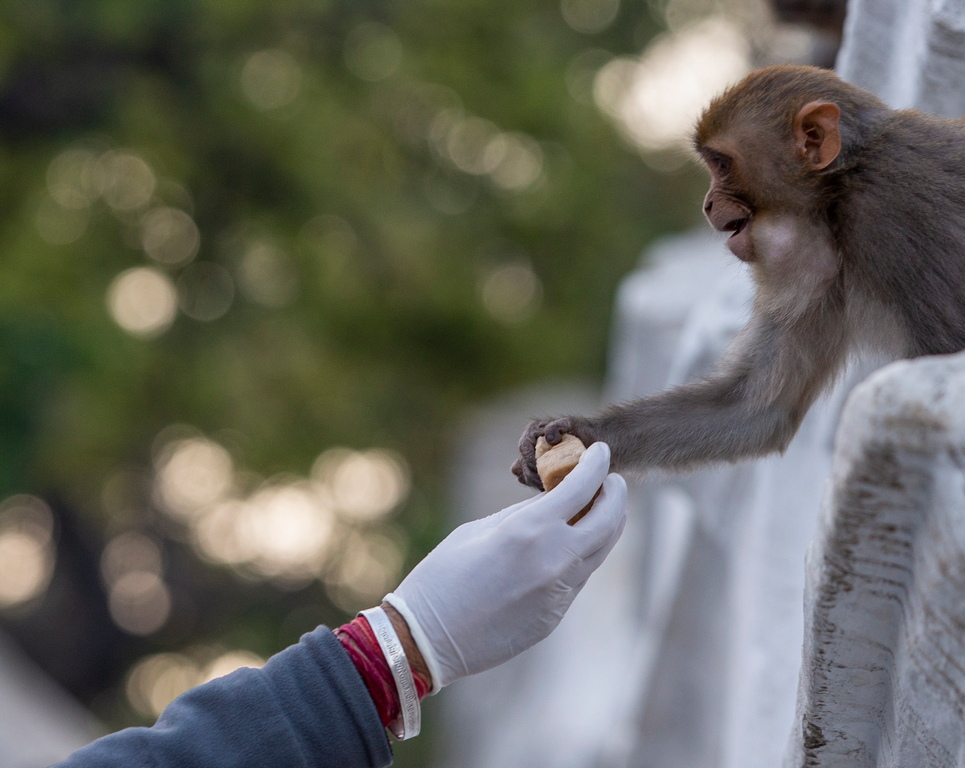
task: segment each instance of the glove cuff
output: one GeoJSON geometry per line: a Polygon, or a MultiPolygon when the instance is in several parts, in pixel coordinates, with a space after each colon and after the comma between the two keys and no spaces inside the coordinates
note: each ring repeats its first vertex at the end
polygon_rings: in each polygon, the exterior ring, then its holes
{"type": "Polygon", "coordinates": [[[415,643],[421,653],[432,678],[432,688],[429,693],[433,695],[443,688],[443,679],[442,670],[429,639],[418,620],[403,598],[395,593],[389,593],[382,599],[398,611],[400,615],[404,618],[415,643]]]}

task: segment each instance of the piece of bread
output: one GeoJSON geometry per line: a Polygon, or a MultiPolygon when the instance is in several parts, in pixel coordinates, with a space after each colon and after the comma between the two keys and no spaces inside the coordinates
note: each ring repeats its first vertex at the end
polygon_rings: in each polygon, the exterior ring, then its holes
{"type": "MultiPolygon", "coordinates": [[[[562,480],[579,462],[580,457],[587,449],[580,439],[570,434],[564,434],[560,443],[554,446],[549,445],[544,437],[540,436],[535,447],[536,463],[538,473],[546,491],[550,491],[558,485],[562,480]]],[[[572,525],[578,521],[588,512],[599,493],[599,490],[589,504],[567,522],[572,525]]]]}
{"type": "Polygon", "coordinates": [[[585,452],[586,448],[580,439],[570,434],[564,434],[560,443],[554,446],[549,445],[543,436],[538,437],[535,449],[537,471],[546,491],[556,487],[559,483],[578,463],[581,455],[585,452]]]}

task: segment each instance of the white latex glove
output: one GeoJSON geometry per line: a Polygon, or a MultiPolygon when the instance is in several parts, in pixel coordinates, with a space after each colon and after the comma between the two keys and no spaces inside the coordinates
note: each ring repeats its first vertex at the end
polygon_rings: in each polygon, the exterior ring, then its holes
{"type": "Polygon", "coordinates": [[[558,624],[592,572],[603,562],[623,531],[627,513],[625,480],[617,474],[607,475],[611,450],[599,441],[588,448],[580,462],[554,490],[457,528],[418,564],[395,591],[384,598],[403,616],[432,676],[434,692],[460,678],[498,666],[546,637],[558,624]],[[601,494],[588,514],[572,527],[566,522],[588,504],[602,484],[601,494]]]}

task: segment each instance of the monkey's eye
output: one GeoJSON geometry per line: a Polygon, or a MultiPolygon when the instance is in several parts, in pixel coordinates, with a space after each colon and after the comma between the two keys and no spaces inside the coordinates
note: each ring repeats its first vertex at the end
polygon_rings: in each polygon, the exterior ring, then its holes
{"type": "Polygon", "coordinates": [[[714,154],[711,159],[712,164],[716,171],[722,175],[727,175],[731,170],[732,166],[732,162],[730,158],[724,155],[718,155],[714,154]]]}

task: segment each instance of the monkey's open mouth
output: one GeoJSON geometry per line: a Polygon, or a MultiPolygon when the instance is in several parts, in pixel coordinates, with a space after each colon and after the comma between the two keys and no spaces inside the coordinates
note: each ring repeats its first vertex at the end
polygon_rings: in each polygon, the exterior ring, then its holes
{"type": "Polygon", "coordinates": [[[725,224],[722,228],[722,231],[732,233],[727,241],[727,247],[737,258],[743,261],[753,261],[753,249],[749,237],[749,233],[748,226],[751,220],[752,216],[746,216],[733,219],[725,224]],[[747,230],[748,235],[742,235],[747,230]]]}
{"type": "Polygon", "coordinates": [[[732,233],[731,237],[733,238],[741,233],[749,222],[749,217],[745,217],[741,218],[735,219],[722,226],[722,231],[732,233]]]}

